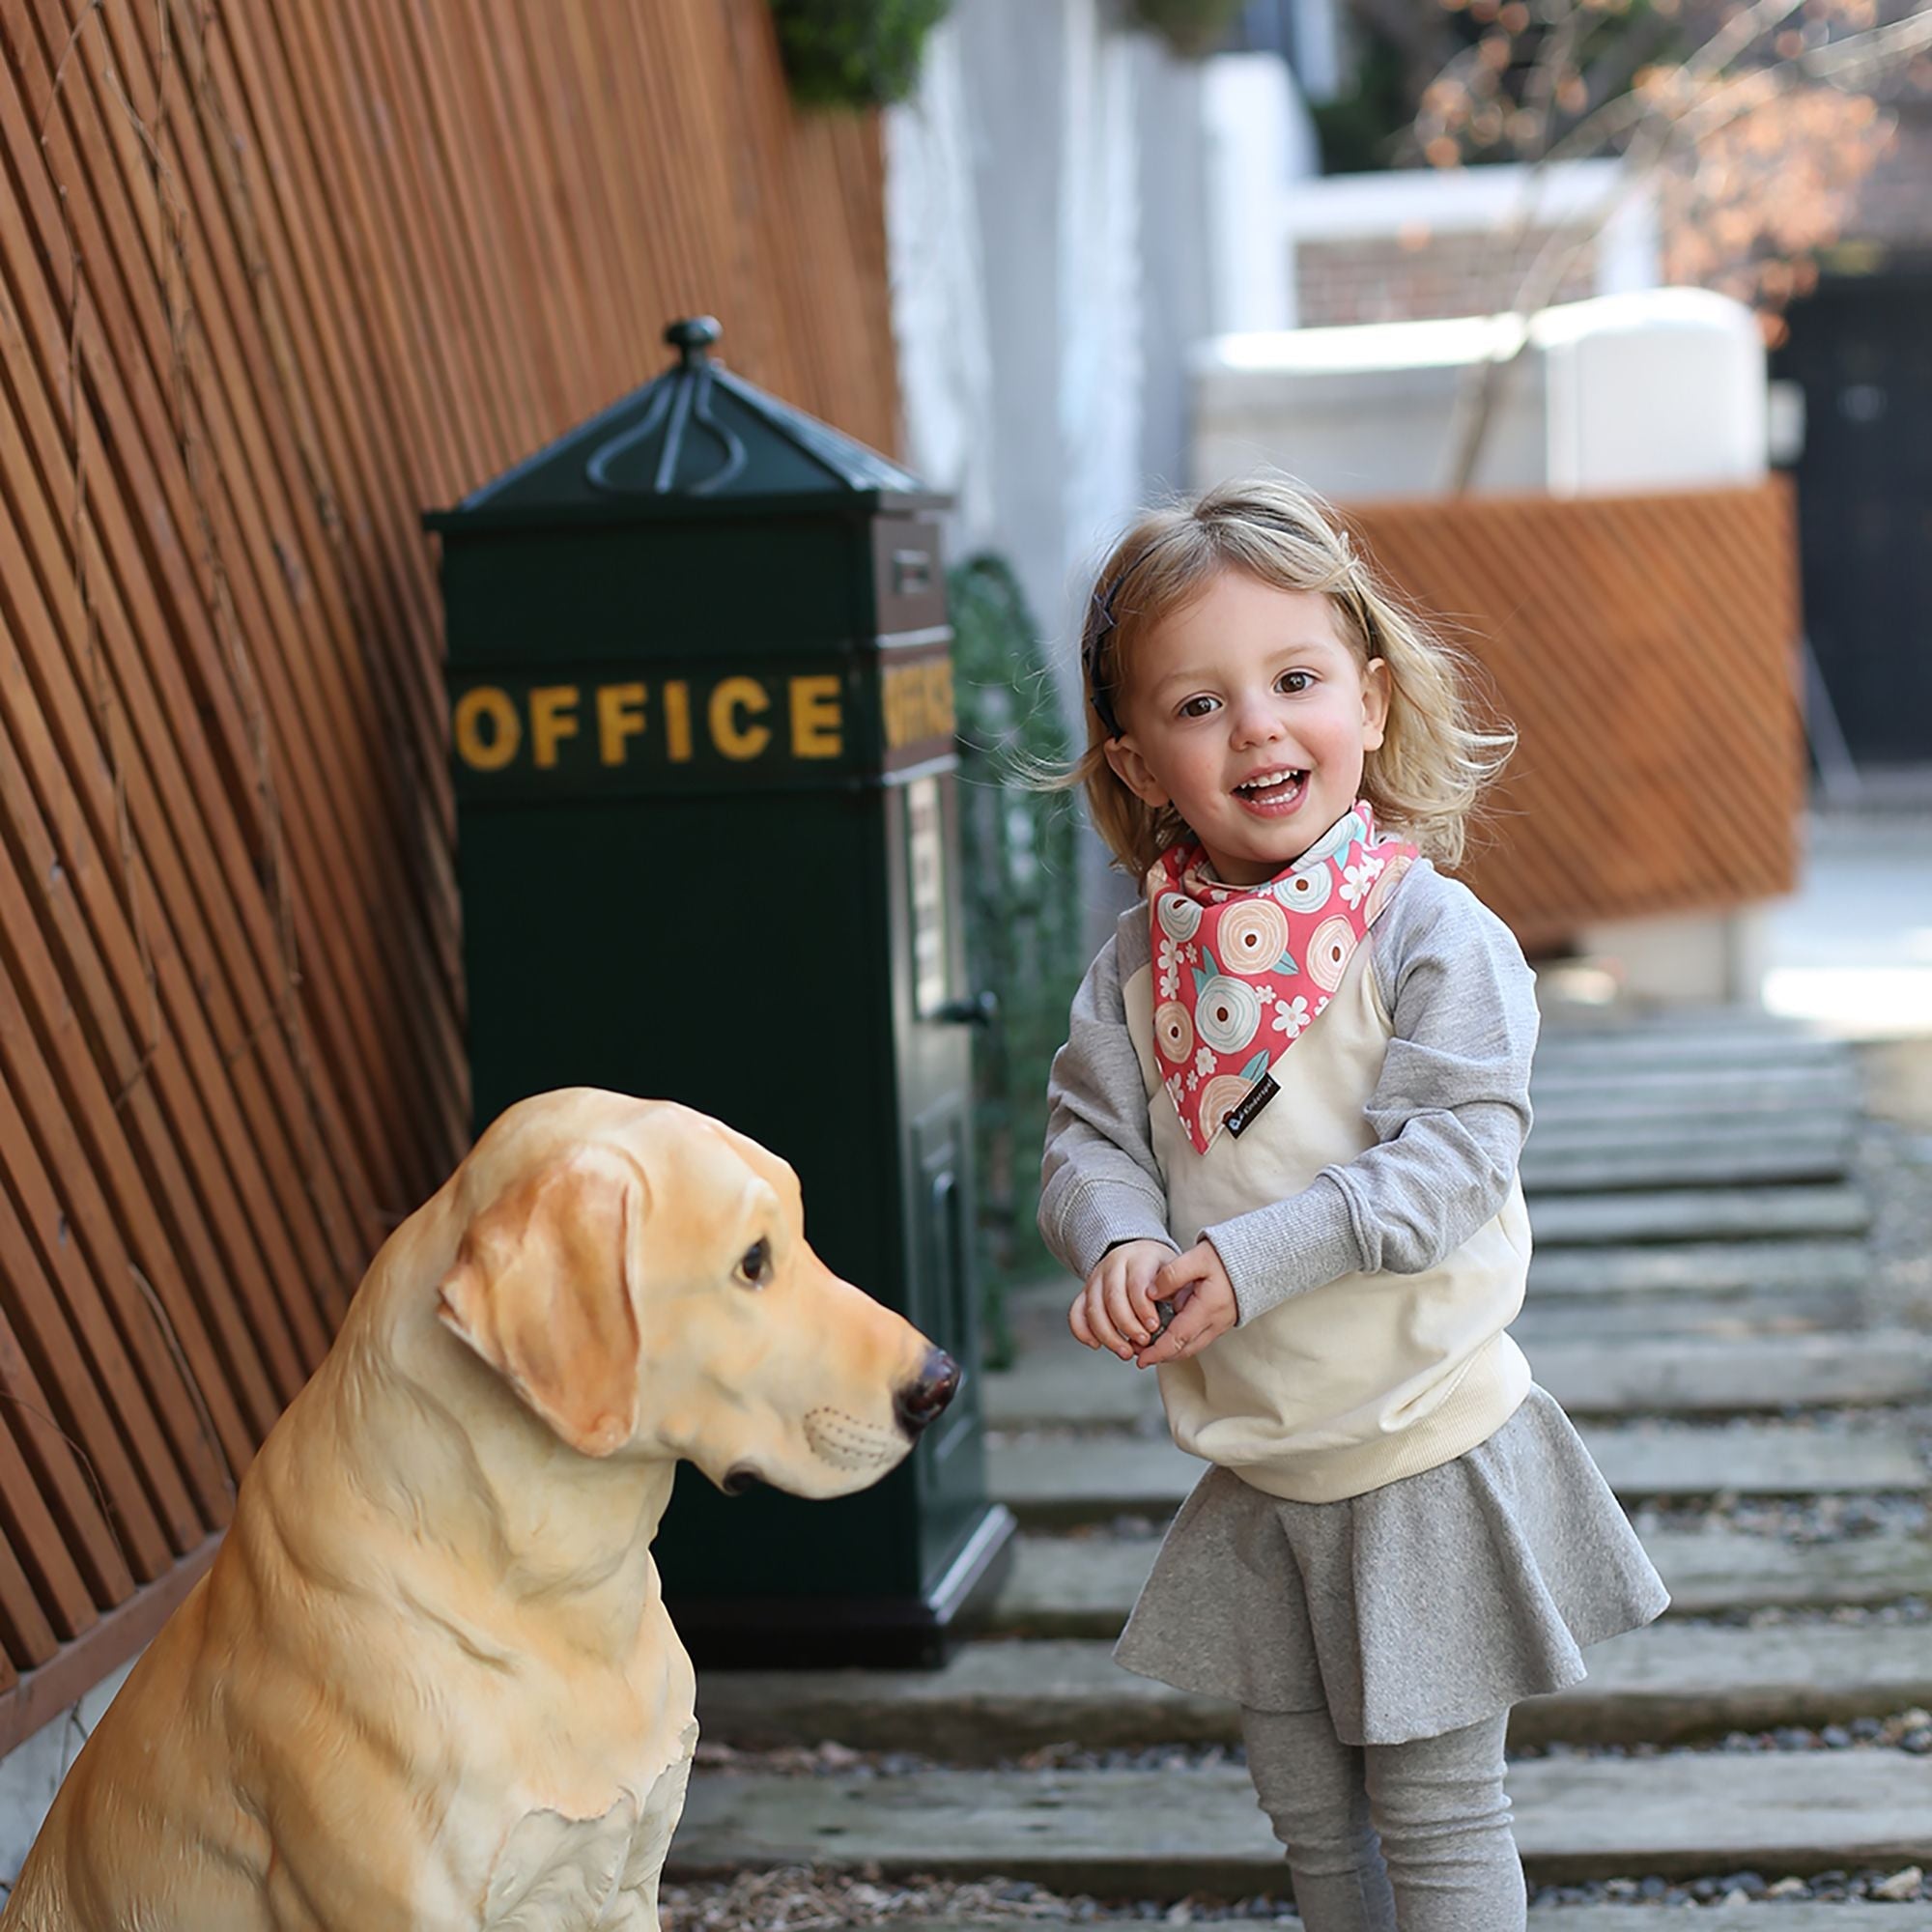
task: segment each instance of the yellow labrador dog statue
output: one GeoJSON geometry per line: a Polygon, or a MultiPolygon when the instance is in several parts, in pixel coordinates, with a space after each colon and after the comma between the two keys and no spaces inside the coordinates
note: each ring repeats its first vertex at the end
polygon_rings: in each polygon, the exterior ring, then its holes
{"type": "Polygon", "coordinates": [[[211,1569],[139,1661],[70,1772],[0,1918],[5,1932],[654,1932],[659,1872],[679,1815],[696,1737],[693,1667],[663,1607],[650,1547],[681,1457],[728,1489],[753,1479],[807,1497],[859,1491],[896,1465],[955,1390],[957,1368],[906,1321],[832,1273],[806,1245],[796,1176],[756,1143],[692,1110],[580,1088],[521,1102],[493,1125],[440,1191],[396,1231],[372,1264],[329,1355],[268,1437],[242,1485],[234,1522],[211,1569]]]}

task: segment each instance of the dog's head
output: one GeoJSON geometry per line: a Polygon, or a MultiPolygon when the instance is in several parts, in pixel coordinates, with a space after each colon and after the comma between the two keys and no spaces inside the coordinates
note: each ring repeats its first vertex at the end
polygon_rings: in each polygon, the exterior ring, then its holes
{"type": "Polygon", "coordinates": [[[579,1089],[523,1101],[489,1129],[464,1166],[457,1196],[469,1217],[454,1264],[440,1285],[439,1315],[565,1443],[586,1456],[685,1456],[726,1491],[755,1480],[804,1496],[828,1497],[863,1489],[897,1463],[957,1388],[958,1368],[905,1320],[832,1273],[805,1242],[800,1186],[789,1166],[745,1136],[687,1108],[579,1089]]]}

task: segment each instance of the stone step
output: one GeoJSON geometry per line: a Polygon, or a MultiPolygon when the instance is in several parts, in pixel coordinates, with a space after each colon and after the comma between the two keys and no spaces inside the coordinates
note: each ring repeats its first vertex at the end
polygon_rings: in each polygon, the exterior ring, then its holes
{"type": "Polygon", "coordinates": [[[1550,1194],[1814,1183],[1843,1180],[1851,1170],[1852,1147],[1848,1137],[1805,1136],[1752,1144],[1731,1141],[1720,1136],[1623,1149],[1552,1146],[1533,1134],[1520,1162],[1520,1179],[1531,1199],[1550,1194]]]}
{"type": "MultiPolygon", "coordinates": [[[[1843,1239],[1740,1239],[1624,1246],[1539,1249],[1532,1260],[1527,1294],[1531,1303],[1556,1296],[1599,1298],[1611,1295],[1678,1297],[1686,1293],[1775,1297],[1790,1293],[1856,1293],[1863,1288],[1872,1268],[1869,1255],[1862,1241],[1843,1239]]],[[[1053,1284],[1063,1316],[1072,1291],[1071,1282],[1053,1284]]]]}
{"type": "Polygon", "coordinates": [[[1860,1295],[1843,1292],[1817,1293],[1790,1291],[1776,1296],[1720,1295],[1566,1297],[1528,1302],[1510,1330],[1533,1358],[1542,1347],[1588,1340],[1614,1343],[1673,1337],[1703,1338],[1797,1336],[1823,1332],[1841,1333],[1861,1327],[1863,1317],[1860,1295]]]}
{"type": "MultiPolygon", "coordinates": [[[[1691,1532],[1653,1530],[1642,1540],[1672,1596],[1670,1617],[1737,1609],[1877,1605],[1914,1596],[1932,1598],[1932,1540],[1889,1533],[1804,1545],[1736,1531],[1716,1529],[1691,1532]]],[[[1028,1533],[1017,1538],[1012,1568],[992,1612],[992,1629],[1004,1635],[1113,1638],[1122,1627],[1158,1550],[1157,1537],[1061,1536],[1028,1533]]]]}
{"type": "Polygon", "coordinates": [[[1612,1076],[1631,1070],[1777,1071],[1851,1065],[1851,1051],[1843,1041],[1814,1035],[1688,1029],[1610,1037],[1597,1037],[1554,1032],[1538,1037],[1536,1060],[1538,1069],[1599,1072],[1612,1076]]]}
{"type": "Polygon", "coordinates": [[[1763,1118],[1858,1106],[1862,1098],[1855,1067],[1850,1063],[1777,1069],[1628,1067],[1614,1073],[1540,1065],[1532,1073],[1530,1094],[1536,1117],[1609,1119],[1673,1118],[1686,1109],[1759,1113],[1763,1118]]]}
{"type": "Polygon", "coordinates": [[[1682,1336],[1651,1342],[1540,1341],[1531,1359],[1536,1378],[1574,1415],[1735,1414],[1839,1405],[1873,1406],[1918,1400],[1932,1393],[1932,1336],[1905,1329],[1875,1329],[1853,1334],[1701,1337],[1682,1336]]]}
{"type": "Polygon", "coordinates": [[[1759,1107],[1739,1110],[1688,1105],[1673,1109],[1666,1120],[1626,1119],[1581,1110],[1559,1109],[1553,1118],[1538,1113],[1531,1131],[1530,1150],[1549,1146],[1566,1150],[1598,1149],[1620,1151],[1660,1144],[1692,1146],[1715,1137],[1739,1145],[1777,1146],[1809,1140],[1856,1138],[1862,1121],[1856,1106],[1768,1113],[1759,1107]]]}
{"type": "MultiPolygon", "coordinates": [[[[1534,1292],[1510,1330],[1532,1357],[1540,1347],[1586,1340],[1645,1342],[1672,1336],[1718,1338],[1843,1333],[1861,1328],[1864,1318],[1861,1295],[1843,1291],[1813,1293],[1791,1290],[1773,1295],[1574,1295],[1538,1298],[1534,1292]]],[[[1042,1319],[1009,1320],[1021,1363],[1037,1352],[1072,1346],[1064,1306],[1073,1293],[1070,1282],[1055,1307],[1042,1319]]]]}
{"type": "MultiPolygon", "coordinates": [[[[1884,1420],[1854,1430],[1819,1430],[1779,1423],[1734,1422],[1711,1428],[1680,1423],[1591,1424],[1579,1432],[1610,1487],[1622,1498],[1721,1494],[1799,1495],[1923,1489],[1927,1476],[1909,1433],[1894,1421],[1884,1420]]],[[[1177,1507],[1208,1466],[1163,1439],[1127,1435],[1035,1436],[1009,1435],[988,1441],[988,1479],[992,1496],[1009,1504],[1023,1522],[1038,1525],[1103,1521],[1115,1516],[1164,1516],[1177,1507]]]]}
{"type": "MultiPolygon", "coordinates": [[[[1802,1899],[1740,1900],[1735,1903],[1721,1901],[1695,1910],[1695,1932],[1932,1932],[1932,1920],[1923,1905],[1862,1902],[1857,1906],[1802,1899]]],[[[1655,1907],[1643,1903],[1586,1905],[1532,1905],[1527,1915],[1528,1932],[1658,1932],[1655,1907]]],[[[893,1918],[891,1932],[1020,1932],[1021,1926],[1061,1921],[1011,1918],[976,1919],[893,1918]]],[[[1293,1911],[1266,1920],[1272,1932],[1299,1932],[1303,1922],[1293,1911]]],[[[1085,1922],[1105,1928],[1127,1921],[1097,1917],[1085,1922]]],[[[1709,1874],[1721,1880],[1731,1873],[1709,1874]]]]}
{"type": "MultiPolygon", "coordinates": [[[[705,1738],[751,1751],[835,1742],[861,1750],[912,1751],[958,1764],[991,1764],[1063,1742],[1091,1749],[1133,1748],[1162,1744],[1238,1744],[1240,1716],[1235,1703],[1186,1692],[1121,1669],[1105,1640],[1048,1639],[970,1643],[942,1670],[712,1672],[700,1682],[696,1713],[705,1738]]],[[[1932,1703],[1932,1647],[1925,1625],[1718,1627],[1665,1621],[1603,1642],[1586,1652],[1588,1677],[1575,1687],[1519,1703],[1511,1715],[1509,1745],[1681,1743],[1786,1726],[1841,1723],[1932,1703]]]]}
{"type": "MultiPolygon", "coordinates": [[[[1908,1330],[1876,1330],[1851,1335],[1763,1335],[1539,1341],[1530,1358],[1536,1378],[1572,1414],[1623,1415],[1653,1412],[1719,1414],[1775,1411],[1792,1406],[1889,1404],[1932,1395],[1932,1337],[1908,1330]]],[[[988,1373],[981,1382],[984,1414],[990,1427],[1018,1430],[1061,1425],[1152,1426],[1163,1418],[1156,1377],[1105,1351],[1087,1349],[1067,1335],[1063,1345],[1031,1348],[1010,1371],[988,1373]]]]}
{"type": "MultiPolygon", "coordinates": [[[[1520,1340],[1542,1330],[1557,1336],[1577,1332],[1797,1332],[1821,1324],[1855,1327],[1871,1263],[1864,1244],[1852,1240],[1767,1241],[1539,1249],[1532,1261],[1524,1308],[1515,1328],[1520,1340]]],[[[1065,1316],[1078,1285],[1069,1275],[1033,1281],[1009,1292],[1005,1307],[1020,1350],[1060,1348],[1071,1340],[1065,1316]]]]}
{"type": "Polygon", "coordinates": [[[1680,1031],[1792,1032],[1812,1033],[1811,1023],[1747,1001],[1704,1002],[1666,1005],[1606,1004],[1584,1003],[1573,997],[1557,997],[1548,1003],[1543,1019],[1548,1033],[1600,1039],[1680,1031]]]}
{"type": "Polygon", "coordinates": [[[1539,1197],[1530,1215],[1534,1238],[1543,1248],[1774,1237],[1864,1235],[1870,1220],[1869,1206],[1858,1186],[1833,1185],[1722,1189],[1690,1188],[1614,1194],[1546,1194],[1539,1197]]]}
{"type": "MultiPolygon", "coordinates": [[[[1248,1896],[1286,1889],[1283,1857],[1241,1768],[1228,1764],[1140,1773],[930,1771],[893,1776],[794,1776],[701,1771],[694,1778],[664,1873],[669,1882],[806,1863],[836,1872],[874,1865],[887,1880],[922,1873],[948,1880],[996,1875],[1105,1897],[1248,1896]]],[[[1807,1873],[1867,1865],[1889,1869],[1932,1858],[1932,1759],[1886,1748],[1830,1752],[1675,1753],[1644,1758],[1566,1756],[1520,1761],[1508,1775],[1518,1842],[1530,1884],[1573,1883],[1624,1874],[1807,1873]]]]}

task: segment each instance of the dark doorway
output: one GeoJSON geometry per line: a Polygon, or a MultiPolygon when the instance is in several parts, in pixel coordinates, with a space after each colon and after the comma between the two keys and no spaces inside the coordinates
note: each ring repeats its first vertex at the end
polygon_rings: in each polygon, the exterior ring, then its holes
{"type": "Polygon", "coordinates": [[[1772,376],[1798,384],[1804,397],[1805,440],[1797,469],[1804,616],[1821,673],[1853,758],[1874,764],[1932,763],[1932,262],[1869,274],[1824,279],[1814,295],[1790,308],[1788,342],[1772,357],[1772,376]]]}

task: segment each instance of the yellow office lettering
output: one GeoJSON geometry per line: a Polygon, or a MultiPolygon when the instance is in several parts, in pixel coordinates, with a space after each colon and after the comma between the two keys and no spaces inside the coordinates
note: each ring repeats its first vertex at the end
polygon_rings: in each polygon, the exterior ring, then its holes
{"type": "Polygon", "coordinates": [[[952,668],[949,658],[939,657],[913,664],[889,666],[882,673],[882,697],[887,750],[895,752],[908,745],[952,736],[955,726],[952,668]]]}
{"type": "Polygon", "coordinates": [[[839,679],[835,675],[795,676],[790,679],[790,713],[793,756],[803,759],[838,757],[842,752],[842,716],[838,692],[839,679]]]}
{"type": "Polygon", "coordinates": [[[468,691],[458,702],[454,713],[454,740],[458,753],[465,764],[479,772],[497,772],[514,760],[522,740],[522,724],[514,703],[501,688],[481,686],[468,691]],[[481,727],[487,718],[490,727],[487,739],[481,727]]]}
{"type": "Polygon", "coordinates": [[[557,762],[557,745],[561,739],[578,736],[580,723],[573,714],[580,698],[580,688],[574,685],[532,687],[529,696],[530,723],[533,762],[540,768],[553,768],[557,762]]]}
{"type": "Polygon", "coordinates": [[[770,696],[758,681],[746,675],[726,678],[712,691],[708,705],[708,724],[713,745],[727,758],[740,761],[757,757],[766,748],[773,736],[769,727],[762,724],[748,725],[740,720],[739,713],[760,713],[770,708],[770,696]]]}
{"type": "Polygon", "coordinates": [[[607,766],[623,765],[627,758],[627,739],[642,734],[645,727],[644,713],[645,688],[641,682],[601,686],[597,694],[601,763],[607,766]]]}
{"type": "Polygon", "coordinates": [[[673,762],[686,762],[692,758],[692,739],[689,685],[680,679],[667,682],[664,691],[664,704],[668,755],[673,762]]]}

